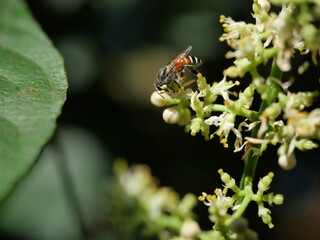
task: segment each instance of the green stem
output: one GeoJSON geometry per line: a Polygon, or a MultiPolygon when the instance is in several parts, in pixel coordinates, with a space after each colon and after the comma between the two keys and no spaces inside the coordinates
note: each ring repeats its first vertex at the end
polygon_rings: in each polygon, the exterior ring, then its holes
{"type": "Polygon", "coordinates": [[[235,218],[229,219],[224,223],[227,225],[231,224],[234,219],[242,216],[244,213],[247,207],[251,201],[252,199],[252,194],[246,194],[242,202],[241,203],[240,207],[234,212],[232,216],[235,218]]]}
{"type": "MultiPolygon", "coordinates": [[[[246,195],[243,200],[240,206],[233,215],[233,218],[231,218],[225,221],[224,226],[227,226],[233,222],[234,220],[235,219],[241,216],[242,216],[245,211],[247,207],[251,201],[252,194],[246,194],[246,195]]],[[[223,236],[225,239],[229,239],[229,238],[227,234],[227,233],[222,230],[211,240],[216,240],[221,239],[219,238],[223,236]]]]}
{"type": "MultiPolygon", "coordinates": [[[[253,151],[252,150],[248,156],[243,173],[240,184],[240,189],[244,189],[246,187],[244,186],[252,185],[252,183],[256,169],[257,164],[259,159],[259,155],[254,155],[253,151]]],[[[281,86],[274,81],[270,80],[267,80],[266,98],[262,101],[258,114],[260,116],[267,107],[277,99],[278,95],[278,94],[281,90],[281,86]]],[[[282,76],[282,73],[278,66],[276,62],[277,60],[276,55],[273,59],[272,66],[270,74],[270,79],[274,78],[280,80],[282,76]]],[[[251,136],[252,138],[256,138],[260,125],[257,125],[253,130],[251,136]]],[[[255,144],[252,147],[260,149],[261,145],[255,144]]]]}
{"type": "Polygon", "coordinates": [[[274,57],[275,60],[277,54],[279,50],[276,48],[272,48],[268,49],[264,49],[266,50],[251,63],[253,64],[248,65],[246,69],[244,69],[244,72],[250,71],[250,69],[254,69],[258,67],[261,63],[265,62],[273,57],[274,57]]]}
{"type": "MultiPolygon", "coordinates": [[[[247,118],[251,121],[257,121],[258,119],[258,112],[252,110],[244,109],[246,108],[241,108],[237,114],[238,115],[247,118]]],[[[219,104],[211,104],[211,107],[212,111],[222,112],[227,111],[228,111],[228,109],[225,105],[219,104]]]]}

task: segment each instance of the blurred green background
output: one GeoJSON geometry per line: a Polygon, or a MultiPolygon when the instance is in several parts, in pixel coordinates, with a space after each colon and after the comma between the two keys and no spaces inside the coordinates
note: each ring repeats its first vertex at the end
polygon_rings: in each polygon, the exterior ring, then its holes
{"type": "MultiPolygon", "coordinates": [[[[233,154],[231,149],[225,149],[215,140],[205,142],[201,136],[192,137],[185,134],[182,127],[165,124],[162,118],[162,110],[151,105],[150,96],[154,89],[153,85],[157,71],[173,57],[188,45],[193,45],[192,55],[200,58],[206,63],[199,69],[210,82],[222,80],[222,71],[233,62],[223,57],[228,50],[227,44],[217,41],[223,30],[218,20],[221,14],[232,17],[236,20],[252,21],[251,12],[251,1],[227,0],[222,1],[206,0],[174,0],[28,0],[28,4],[36,19],[64,57],[66,69],[70,85],[67,100],[60,118],[55,136],[45,149],[36,166],[0,208],[0,239],[64,240],[83,239],[81,225],[87,229],[87,239],[120,239],[106,223],[105,209],[108,201],[105,194],[111,175],[111,166],[114,159],[120,156],[126,158],[131,163],[144,163],[150,166],[162,185],[171,186],[182,195],[189,192],[199,196],[203,191],[210,192],[221,185],[217,171],[221,167],[236,179],[240,179],[243,166],[240,153],[233,154]],[[67,169],[71,175],[62,174],[67,169]],[[83,221],[79,220],[79,215],[83,215],[83,221]],[[75,198],[78,206],[74,206],[75,198]]],[[[272,191],[285,194],[285,204],[271,209],[276,228],[269,231],[258,217],[255,204],[249,207],[247,215],[250,221],[250,227],[259,233],[261,239],[320,239],[319,225],[320,221],[320,184],[319,151],[297,153],[298,166],[289,173],[278,168],[275,148],[259,162],[257,177],[264,176],[270,171],[276,171],[272,191]]],[[[296,85],[296,89],[319,89],[319,68],[314,67],[302,77],[310,82],[296,85]]],[[[212,225],[208,220],[206,207],[201,204],[196,208],[203,229],[209,229],[212,225]]]]}

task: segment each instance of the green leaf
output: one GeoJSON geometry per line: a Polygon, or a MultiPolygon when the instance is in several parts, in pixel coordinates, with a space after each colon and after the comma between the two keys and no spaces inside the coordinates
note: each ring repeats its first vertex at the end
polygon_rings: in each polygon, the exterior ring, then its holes
{"type": "Polygon", "coordinates": [[[67,83],[62,58],[55,49],[50,41],[33,18],[26,5],[23,1],[17,0],[0,0],[0,200],[4,198],[12,189],[17,181],[25,175],[34,163],[41,151],[43,147],[53,134],[56,126],[56,118],[60,115],[62,106],[66,98],[67,83]]]}

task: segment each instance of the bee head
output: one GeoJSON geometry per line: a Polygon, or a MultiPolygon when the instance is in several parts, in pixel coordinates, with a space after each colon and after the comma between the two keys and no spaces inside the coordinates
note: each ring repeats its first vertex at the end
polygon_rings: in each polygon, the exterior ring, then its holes
{"type": "Polygon", "coordinates": [[[176,77],[175,72],[168,72],[167,65],[159,70],[155,84],[157,90],[163,90],[163,86],[166,85],[167,85],[174,81],[176,77]]]}

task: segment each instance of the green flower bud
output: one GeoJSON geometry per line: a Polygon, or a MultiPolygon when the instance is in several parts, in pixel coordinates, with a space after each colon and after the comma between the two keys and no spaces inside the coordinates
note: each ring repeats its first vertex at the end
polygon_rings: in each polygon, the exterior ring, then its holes
{"type": "Polygon", "coordinates": [[[280,115],[281,111],[281,106],[277,103],[273,103],[264,110],[263,115],[270,118],[274,119],[280,115]]]}
{"type": "Polygon", "coordinates": [[[258,189],[262,191],[263,192],[268,190],[274,176],[274,173],[270,172],[269,174],[261,179],[260,180],[258,184],[258,189]]]}
{"type": "Polygon", "coordinates": [[[178,125],[182,126],[185,125],[189,123],[191,118],[191,113],[189,109],[187,108],[182,108],[180,111],[180,117],[178,123],[178,125]]]}
{"type": "Polygon", "coordinates": [[[270,214],[272,212],[269,209],[264,207],[263,204],[260,204],[258,207],[258,214],[262,219],[263,222],[269,226],[269,228],[273,228],[275,226],[272,223],[272,218],[270,214]]]}
{"type": "Polygon", "coordinates": [[[296,141],[295,145],[298,149],[302,151],[307,150],[314,149],[312,148],[317,148],[318,146],[319,145],[313,142],[313,141],[306,139],[303,139],[296,141]]]}
{"type": "Polygon", "coordinates": [[[224,75],[226,75],[232,78],[234,78],[238,76],[239,74],[238,68],[235,66],[231,66],[225,70],[224,71],[224,75]]]}
{"type": "Polygon", "coordinates": [[[254,2],[252,6],[252,9],[255,14],[260,14],[261,8],[261,7],[258,3],[254,2]]]}
{"type": "Polygon", "coordinates": [[[201,130],[202,119],[200,118],[195,118],[191,120],[190,131],[191,129],[191,135],[194,136],[201,130]]]}
{"type": "Polygon", "coordinates": [[[270,229],[274,227],[273,222],[272,224],[272,219],[271,215],[266,215],[262,216],[262,221],[269,226],[270,229]]]}
{"type": "Polygon", "coordinates": [[[267,87],[265,83],[265,79],[261,76],[258,75],[254,77],[252,83],[254,87],[255,87],[257,91],[260,95],[264,93],[266,88],[267,87]]]}
{"type": "Polygon", "coordinates": [[[251,99],[253,97],[254,93],[254,89],[255,89],[253,85],[251,83],[244,91],[243,93],[246,98],[249,99],[249,98],[251,99]]]}
{"type": "Polygon", "coordinates": [[[226,187],[231,189],[236,193],[240,191],[235,182],[235,178],[234,180],[228,173],[223,172],[223,170],[221,169],[219,169],[218,172],[220,174],[222,182],[225,183],[226,187]]]}
{"type": "Polygon", "coordinates": [[[277,205],[279,205],[283,204],[284,198],[282,194],[277,194],[273,196],[273,203],[277,205]]]}
{"type": "Polygon", "coordinates": [[[281,91],[278,95],[279,103],[281,107],[285,107],[286,106],[288,102],[288,98],[287,95],[286,95],[282,92],[281,91]]]}

